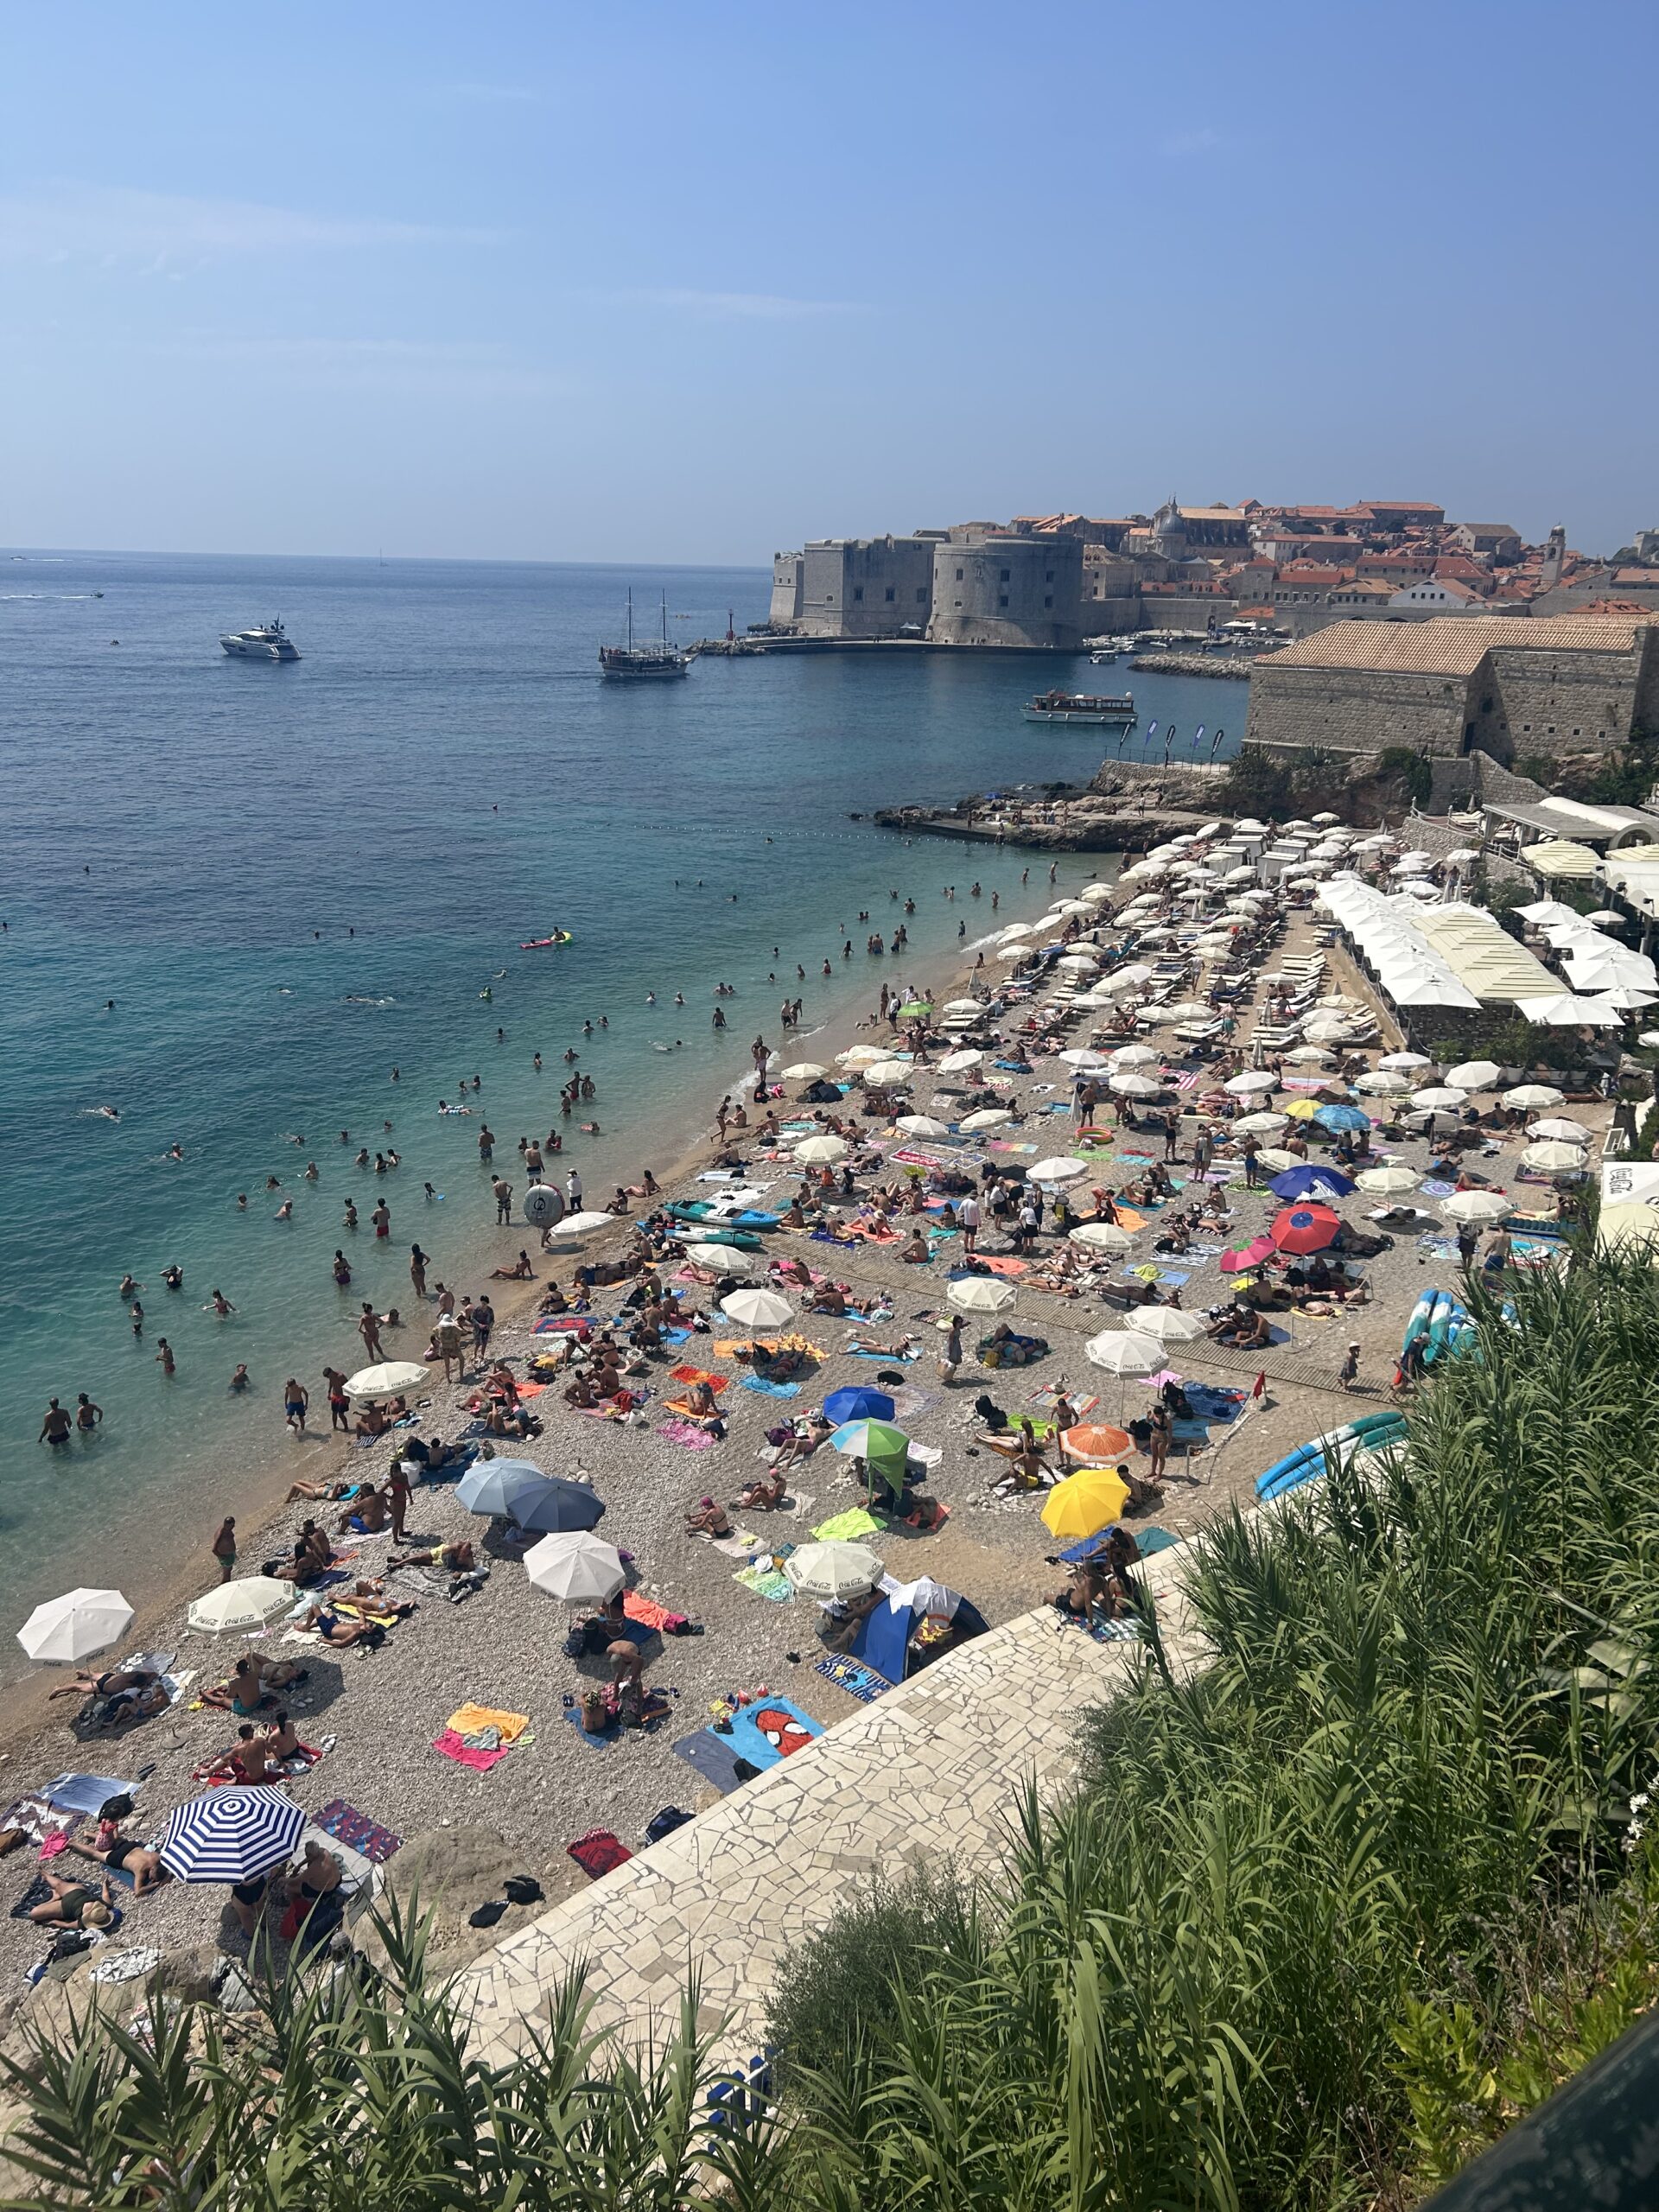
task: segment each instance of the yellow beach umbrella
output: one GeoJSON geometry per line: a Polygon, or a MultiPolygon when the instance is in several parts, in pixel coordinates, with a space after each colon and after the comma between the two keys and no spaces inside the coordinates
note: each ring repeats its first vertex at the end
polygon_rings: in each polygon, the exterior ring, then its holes
{"type": "Polygon", "coordinates": [[[1108,1468],[1084,1468],[1062,1480],[1051,1490],[1039,1517],[1055,1536],[1076,1541],[1090,1536],[1120,1517],[1130,1497],[1128,1487],[1108,1468]]]}
{"type": "Polygon", "coordinates": [[[1319,1110],[1319,1102],[1312,1098],[1303,1096],[1289,1103],[1283,1109],[1288,1117],[1299,1120],[1312,1120],[1319,1110]]]}

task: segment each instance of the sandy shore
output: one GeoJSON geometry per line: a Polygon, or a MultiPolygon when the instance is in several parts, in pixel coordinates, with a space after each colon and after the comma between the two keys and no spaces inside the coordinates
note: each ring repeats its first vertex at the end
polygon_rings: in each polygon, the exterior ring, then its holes
{"type": "MultiPolygon", "coordinates": [[[[222,1678],[239,1649],[304,1660],[310,1677],[290,1701],[301,1737],[326,1753],[290,1789],[307,1809],[340,1797],[402,1836],[475,1823],[499,1832],[551,1897],[585,1880],[563,1847],[596,1824],[634,1847],[652,1815],[670,1804],[694,1811],[713,1794],[671,1746],[706,1723],[710,1703],[728,1690],[768,1688],[823,1726],[853,1709],[847,1693],[817,1673],[817,1609],[804,1599],[772,1604],[734,1580],[743,1563],[683,1533],[685,1507],[704,1493],[731,1500],[751,1477],[780,1403],[741,1387],[741,1370],[703,1337],[682,1353],[728,1376],[729,1434],[710,1449],[690,1450],[660,1433],[665,1383],[658,1370],[645,1429],[582,1416],[550,1389],[537,1402],[545,1433],[523,1452],[551,1473],[582,1472],[607,1503],[599,1535],[632,1554],[639,1591],[701,1625],[702,1636],[653,1639],[645,1649],[647,1683],[670,1694],[671,1715],[659,1727],[594,1751],[566,1720],[563,1700],[607,1670],[563,1654],[568,1611],[531,1587],[512,1547],[484,1546],[493,1573],[484,1591],[459,1607],[414,1576],[402,1578],[418,1608],[373,1656],[289,1647],[282,1624],[254,1638],[215,1640],[184,1632],[181,1601],[211,1582],[204,1529],[169,1602],[149,1610],[130,1644],[175,1648],[199,1688],[222,1678]],[[530,1716],[533,1736],[484,1774],[448,1762],[432,1746],[452,1711],[467,1700],[530,1716]]],[[[994,1624],[1025,1610],[1058,1584],[1037,1498],[991,1494],[1001,1464],[971,1440],[971,1404],[985,1388],[1015,1416],[1050,1382],[1099,1395],[1098,1420],[1138,1409],[1147,1394],[1090,1367],[1084,1339],[1116,1319],[1096,1302],[1021,1288],[1013,1320],[1048,1338],[1052,1350],[1036,1369],[987,1375],[970,1358],[955,1390],[941,1389],[933,1359],[951,1246],[925,1267],[906,1267],[893,1248],[830,1246],[780,1236],[770,1242],[891,1308],[883,1340],[915,1334],[924,1356],[903,1371],[914,1398],[900,1418],[915,1442],[939,1453],[925,1485],[950,1511],[941,1529],[922,1535],[897,1522],[874,1541],[899,1580],[925,1573],[969,1596],[994,1624]]],[[[1451,1282],[1455,1270],[1403,1238],[1370,1267],[1374,1300],[1333,1320],[1299,1322],[1294,1343],[1275,1348],[1266,1406],[1212,1434],[1217,1449],[1175,1471],[1155,1521],[1180,1534],[1250,1496],[1254,1476],[1290,1446],[1381,1400],[1408,1307],[1429,1282],[1451,1282]],[[1335,1371],[1350,1337],[1361,1343],[1359,1403],[1336,1391],[1335,1371]]],[[[31,1718],[14,1700],[6,1766],[17,1789],[73,1765],[131,1780],[149,1766],[134,1833],[152,1833],[175,1803],[198,1792],[191,1771],[233,1740],[231,1716],[181,1704],[117,1743],[78,1746],[67,1724],[67,1700],[31,1718]]],[[[247,1566],[283,1548],[308,1511],[332,1527],[340,1509],[278,1505],[254,1538],[257,1509],[291,1477],[378,1476],[386,1449],[348,1449],[322,1435],[293,1448],[279,1477],[250,1484],[241,1548],[247,1566]]],[[[773,1545],[793,1543],[861,1498],[843,1461],[823,1450],[800,1469],[791,1511],[733,1519],[773,1545]]],[[[174,1944],[233,1938],[220,1891],[172,1886],[130,1911],[121,1940],[174,1944]]],[[[1048,1152],[1066,1148],[1068,1071],[1046,1058],[1014,1089],[1023,1122],[1002,1134],[1048,1152]]],[[[849,1324],[803,1313],[798,1325],[823,1356],[788,1412],[802,1412],[836,1387],[874,1381],[879,1365],[851,1355],[849,1324]]],[[[491,1526],[462,1511],[449,1484],[419,1489],[409,1520],[412,1541],[474,1536],[491,1526]]],[[[503,1286],[495,1344],[521,1371],[548,1263],[536,1286],[503,1286]]],[[[898,981],[951,996],[970,963],[961,952],[942,963],[881,962],[869,982],[898,981]]],[[[1251,1377],[1199,1345],[1171,1347],[1176,1373],[1247,1388],[1251,1377]]],[[[1215,1260],[1174,1264],[1190,1310],[1216,1302],[1224,1286],[1215,1260]]],[[[673,1173],[652,1160],[666,1189],[686,1191],[709,1155],[706,1129],[684,1145],[673,1173]]],[[[435,1386],[423,1433],[454,1437],[463,1425],[458,1390],[435,1386]]],[[[42,1948],[37,1930],[0,1921],[0,1964],[21,1968],[42,1948]]],[[[851,1019],[790,1046],[789,1056],[827,1061],[856,1033],[851,1019]]],[[[1240,1234],[1249,1235],[1278,1204],[1240,1188],[1229,1193],[1240,1234]]],[[[1100,1162],[1099,1179],[1119,1185],[1139,1172],[1128,1139],[1100,1162]]],[[[788,1166],[750,1155],[752,1178],[783,1197],[793,1184],[788,1166]]],[[[353,1571],[378,1573],[389,1540],[356,1538],[353,1571]]],[[[16,1854],[4,1896],[13,1904],[35,1869],[33,1852],[16,1854]]],[[[495,1251],[507,1260],[529,1236],[517,1224],[493,1233],[495,1251]]],[[[1417,1141],[1392,1150],[1420,1170],[1427,1149],[1417,1141]]],[[[932,1084],[924,1077],[912,1092],[915,1109],[928,1110],[932,1084]]],[[[1368,1202],[1358,1193],[1341,1211],[1362,1225],[1368,1202]]],[[[1513,1174],[1512,1157],[1487,1164],[1500,1180],[1513,1174]]],[[[1148,1230],[1127,1261],[1147,1258],[1148,1230]]],[[[1307,934],[1294,920],[1287,950],[1307,934]]],[[[36,1701],[52,1679],[31,1679],[36,1701]]]]}

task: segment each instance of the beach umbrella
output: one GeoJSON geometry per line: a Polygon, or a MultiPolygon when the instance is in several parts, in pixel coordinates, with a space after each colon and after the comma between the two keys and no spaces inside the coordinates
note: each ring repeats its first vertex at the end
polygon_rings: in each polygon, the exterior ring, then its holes
{"type": "Polygon", "coordinates": [[[542,1468],[526,1459],[505,1457],[477,1460],[461,1478],[454,1491],[457,1502],[468,1511],[491,1517],[517,1519],[520,1505],[531,1505],[551,1479],[542,1468]]]}
{"type": "Polygon", "coordinates": [[[1078,1424],[1062,1432],[1058,1440],[1063,1457],[1083,1463],[1104,1461],[1114,1464],[1128,1456],[1133,1449],[1133,1440],[1126,1430],[1107,1424],[1078,1424]]]}
{"type": "Polygon", "coordinates": [[[1441,1211],[1454,1222],[1478,1224],[1496,1221],[1510,1212],[1513,1202],[1502,1193],[1488,1190],[1473,1189],[1454,1194],[1442,1202],[1441,1211]]]}
{"type": "Polygon", "coordinates": [[[1356,1185],[1367,1192],[1384,1195],[1396,1195],[1414,1188],[1419,1179],[1415,1172],[1402,1166],[1388,1166],[1363,1170],[1355,1178],[1356,1185]]]}
{"type": "Polygon", "coordinates": [[[1036,1184],[1052,1186],[1066,1186],[1085,1179],[1093,1171],[1088,1163],[1074,1157],[1057,1156],[1045,1159],[1030,1166],[1027,1172],[1027,1181],[1036,1184]]]}
{"type": "Polygon", "coordinates": [[[1530,1110],[1548,1109],[1565,1103],[1565,1093],[1548,1085],[1532,1084],[1523,1084],[1500,1093],[1500,1103],[1505,1106],[1530,1110]]]}
{"type": "Polygon", "coordinates": [[[930,1001],[912,1000],[893,1010],[892,1018],[899,1020],[922,1017],[931,1014],[934,1008],[930,1001]]]}
{"type": "Polygon", "coordinates": [[[962,1131],[976,1132],[992,1129],[1006,1125],[1014,1118],[1008,1109],[998,1108],[989,1108],[978,1110],[963,1118],[958,1126],[962,1131]]]}
{"type": "Polygon", "coordinates": [[[1130,1071],[1114,1075],[1109,1078],[1109,1086],[1114,1092],[1125,1096],[1149,1097],[1159,1095],[1165,1087],[1162,1082],[1130,1071]]]}
{"type": "Polygon", "coordinates": [[[1174,1306],[1152,1306],[1137,1309],[1135,1319],[1135,1332],[1156,1337],[1163,1344],[1191,1342],[1206,1334],[1206,1325],[1202,1317],[1174,1306]]]}
{"type": "Polygon", "coordinates": [[[1299,1156],[1293,1153],[1277,1148],[1263,1147],[1256,1154],[1258,1165],[1265,1167],[1272,1173],[1282,1173],[1299,1164],[1299,1156]]]}
{"type": "Polygon", "coordinates": [[[1171,1020],[1185,1022],[1194,1022],[1211,1018],[1212,1009],[1200,1002],[1187,1001],[1176,1003],[1163,1010],[1171,1020]]]}
{"type": "Polygon", "coordinates": [[[1162,1342],[1142,1331],[1128,1329],[1103,1331],[1085,1343],[1085,1355],[1094,1364],[1122,1376],[1150,1374],[1163,1366],[1166,1356],[1162,1342]]]}
{"type": "Polygon", "coordinates": [[[1528,1168],[1548,1173],[1581,1170],[1585,1165],[1585,1154],[1578,1146],[1546,1141],[1528,1145],[1521,1154],[1522,1164],[1528,1168]]]}
{"type": "Polygon", "coordinates": [[[826,1074],[825,1067],[815,1063],[803,1062],[786,1067],[781,1071],[784,1078],[791,1081],[814,1082],[822,1079],[826,1074]]]}
{"type": "Polygon", "coordinates": [[[861,1071],[861,1079],[868,1088],[899,1088],[909,1084],[912,1077],[912,1068],[906,1063],[891,1060],[865,1067],[861,1071]]]}
{"type": "Polygon", "coordinates": [[[797,1592],[810,1598],[828,1601],[867,1594],[879,1585],[886,1571],[880,1558],[866,1546],[851,1542],[830,1541],[810,1543],[793,1551],[785,1560],[785,1573],[797,1592]]]}
{"type": "Polygon", "coordinates": [[[948,1014],[982,1014],[986,1010],[984,1003],[972,997],[952,1000],[944,1003],[943,1012],[948,1014]]]}
{"type": "Polygon", "coordinates": [[[1310,1255],[1325,1249],[1332,1243],[1343,1226],[1339,1217],[1327,1206],[1315,1203],[1305,1203],[1286,1208],[1274,1219],[1267,1233],[1275,1249],[1298,1255],[1310,1255]]]}
{"type": "Polygon", "coordinates": [[[1116,1224],[1109,1222],[1090,1220],[1083,1223],[1068,1232],[1069,1241],[1098,1250],[1116,1251],[1129,1249],[1131,1240],[1128,1232],[1116,1224]]]}
{"type": "Polygon", "coordinates": [[[585,1239],[602,1230],[617,1226],[618,1217],[591,1211],[580,1211],[566,1216],[553,1227],[550,1233],[550,1242],[556,1245],[585,1239]]]}
{"type": "Polygon", "coordinates": [[[619,1550],[582,1530],[548,1534],[524,1554],[524,1564],[531,1586],[569,1605],[606,1604],[624,1588],[627,1577],[619,1550]]]}
{"type": "Polygon", "coordinates": [[[875,1462],[902,1462],[908,1452],[909,1440],[906,1433],[885,1421],[860,1416],[836,1428],[830,1440],[833,1448],[847,1456],[861,1458],[875,1462]]]}
{"type": "Polygon", "coordinates": [[[1112,1063],[1109,1056],[1089,1048],[1076,1048],[1064,1051],[1058,1056],[1062,1063],[1079,1071],[1089,1071],[1106,1068],[1112,1063]]]}
{"type": "Polygon", "coordinates": [[[1446,1072],[1446,1082],[1469,1093],[1489,1090],[1499,1079],[1503,1071],[1497,1065],[1488,1060],[1477,1059],[1449,1068],[1446,1072]]]}
{"type": "Polygon", "coordinates": [[[895,1411],[894,1402],[887,1393],[863,1386],[846,1386],[825,1397],[823,1410],[827,1419],[838,1425],[861,1420],[891,1421],[895,1411]]]}
{"type": "Polygon", "coordinates": [[[942,1138],[950,1135],[949,1125],[931,1116],[918,1114],[899,1116],[895,1124],[898,1130],[909,1135],[925,1138],[942,1138]]]}
{"type": "Polygon", "coordinates": [[[1014,1304],[1016,1294],[1013,1284],[998,1277],[971,1275],[950,1282],[946,1294],[950,1304],[963,1311],[990,1313],[1006,1311],[1014,1304]]]}
{"type": "Polygon", "coordinates": [[[353,1374],[346,1382],[346,1394],[350,1399],[371,1401],[405,1393],[425,1382],[429,1370],[418,1363],[391,1361],[372,1365],[353,1374]]]}
{"type": "Polygon", "coordinates": [[[1411,1094],[1411,1103],[1415,1109],[1427,1110],[1457,1109],[1467,1103],[1468,1093],[1459,1086],[1440,1084],[1432,1085],[1411,1094]]]}
{"type": "Polygon", "coordinates": [[[747,1327],[760,1330],[783,1329],[795,1317],[788,1300],[770,1289],[744,1288],[732,1293],[720,1301],[721,1313],[747,1327]]]}
{"type": "Polygon", "coordinates": [[[1403,1075],[1380,1068],[1357,1078],[1352,1087],[1355,1091],[1361,1094],[1387,1096],[1404,1093],[1410,1086],[1403,1075]]]}
{"type": "Polygon", "coordinates": [[[1028,936],[1035,932],[1037,925],[1033,924],[1014,923],[1004,926],[996,935],[1001,941],[1008,942],[1028,936]]]}
{"type": "Polygon", "coordinates": [[[983,1052],[971,1047],[951,1053],[938,1063],[938,1072],[950,1074],[967,1071],[982,1065],[985,1057],[983,1052]]]}
{"type": "Polygon", "coordinates": [[[1558,1116],[1541,1120],[1532,1124],[1527,1134],[1529,1141],[1546,1139],[1586,1146],[1591,1141],[1591,1132],[1582,1125],[1566,1118],[1558,1116]]]}
{"type": "Polygon", "coordinates": [[[1274,1177],[1269,1186],[1274,1196],[1289,1202],[1313,1196],[1346,1197],[1356,1188],[1353,1181],[1333,1168],[1319,1164],[1299,1165],[1274,1177]]]}
{"type": "Polygon", "coordinates": [[[168,1819],[156,1848],[164,1867],[176,1880],[194,1884],[251,1882],[281,1865],[296,1847],[306,1826],[306,1814],[283,1793],[268,1785],[219,1788],[176,1808],[168,1819]]]}
{"type": "Polygon", "coordinates": [[[1086,1467],[1055,1484],[1045,1502],[1039,1517],[1052,1535],[1071,1541],[1090,1537],[1121,1516],[1131,1496],[1127,1485],[1109,1469],[1086,1467]]]}
{"type": "Polygon", "coordinates": [[[1427,1056],[1410,1051],[1402,1051],[1382,1056],[1377,1063],[1379,1069],[1387,1071],[1410,1071],[1433,1065],[1433,1062],[1427,1056]]]}
{"type": "Polygon", "coordinates": [[[994,955],[995,959],[1003,962],[1016,962],[1030,957],[1032,949],[1021,941],[1016,943],[1000,945],[994,955]]]}
{"type": "Polygon", "coordinates": [[[1097,904],[1109,901],[1114,894],[1114,887],[1109,883],[1096,882],[1086,886],[1079,893],[1080,899],[1090,904],[1097,904]]]}
{"type": "Polygon", "coordinates": [[[1297,1047],[1284,1056],[1290,1064],[1299,1065],[1328,1065],[1336,1056],[1327,1049],[1317,1045],[1305,1045],[1297,1047]]]}
{"type": "Polygon", "coordinates": [[[1614,911],[1603,909],[1586,913],[1582,918],[1599,929],[1605,930],[1624,927],[1627,918],[1614,911]]]}
{"type": "Polygon", "coordinates": [[[1221,1255],[1219,1264],[1222,1274],[1231,1275],[1248,1273],[1272,1257],[1276,1248],[1269,1236],[1259,1234],[1246,1245],[1225,1250],[1221,1255]]]}
{"type": "Polygon", "coordinates": [[[238,1578],[215,1586],[189,1605],[186,1619],[190,1629],[213,1633],[246,1632],[260,1627],[294,1606],[298,1593],[293,1583],[262,1575],[238,1578]]]}
{"type": "Polygon", "coordinates": [[[713,1275],[750,1276],[766,1264],[762,1255],[712,1238],[690,1241],[683,1245],[683,1256],[688,1265],[713,1275]]]}
{"type": "Polygon", "coordinates": [[[1088,905],[1080,899],[1074,899],[1060,902],[1050,910],[1057,918],[1066,918],[1089,915],[1091,910],[1088,905]]]}
{"type": "Polygon", "coordinates": [[[1659,1031],[1649,1030],[1639,1033],[1637,1039],[1638,1046],[1647,1049],[1659,1048],[1659,1031]]]}
{"type": "Polygon", "coordinates": [[[1338,1131],[1355,1131],[1369,1129],[1371,1125],[1369,1117],[1358,1109],[1346,1104],[1330,1104],[1319,1106],[1313,1117],[1324,1128],[1338,1131]]]}
{"type": "Polygon", "coordinates": [[[879,1064],[891,1058],[891,1051],[870,1045],[857,1045],[836,1056],[836,1064],[842,1066],[858,1067],[879,1064]]]}
{"type": "Polygon", "coordinates": [[[794,1147],[795,1160],[814,1165],[833,1163],[845,1157],[849,1149],[846,1141],[832,1134],[823,1134],[805,1138],[794,1147]]]}
{"type": "MultiPolygon", "coordinates": [[[[1231,1125],[1235,1135],[1273,1135],[1283,1130],[1287,1126],[1288,1116],[1287,1113],[1274,1110],[1256,1112],[1242,1117],[1231,1125]]],[[[1312,1101],[1304,1100],[1296,1103],[1312,1111],[1312,1101]]]]}
{"type": "Polygon", "coordinates": [[[1129,1070],[1157,1064],[1159,1057],[1150,1047],[1138,1044],[1131,1044],[1116,1048],[1109,1056],[1111,1065],[1120,1070],[1129,1070]]]}
{"type": "Polygon", "coordinates": [[[30,1660],[52,1664],[73,1664],[118,1641],[133,1620],[133,1609],[118,1590],[81,1586],[36,1607],[17,1634],[17,1639],[30,1660]]]}
{"type": "Polygon", "coordinates": [[[1231,1096],[1247,1096],[1260,1092],[1269,1092],[1277,1087],[1277,1077],[1270,1071],[1247,1071],[1229,1079],[1223,1087],[1231,1096]]]}

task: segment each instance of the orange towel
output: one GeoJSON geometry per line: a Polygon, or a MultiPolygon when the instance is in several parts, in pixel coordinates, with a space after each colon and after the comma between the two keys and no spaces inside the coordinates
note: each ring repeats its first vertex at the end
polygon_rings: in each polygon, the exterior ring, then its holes
{"type": "Polygon", "coordinates": [[[707,1383],[713,1392],[718,1393],[728,1386],[728,1378],[700,1369],[692,1365],[681,1365],[671,1370],[671,1379],[687,1385],[707,1383]]]}

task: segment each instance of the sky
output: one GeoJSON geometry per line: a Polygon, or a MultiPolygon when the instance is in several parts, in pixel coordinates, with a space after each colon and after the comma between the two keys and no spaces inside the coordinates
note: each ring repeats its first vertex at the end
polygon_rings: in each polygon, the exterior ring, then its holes
{"type": "Polygon", "coordinates": [[[0,17],[0,542],[17,546],[760,564],[804,539],[1068,509],[1110,517],[1182,501],[1434,498],[1452,513],[1608,551],[1659,519],[1652,97],[1659,29],[1652,4],[1417,0],[1346,6],[895,1],[883,9],[497,0],[486,8],[367,0],[245,12],[82,3],[0,17]]]}

